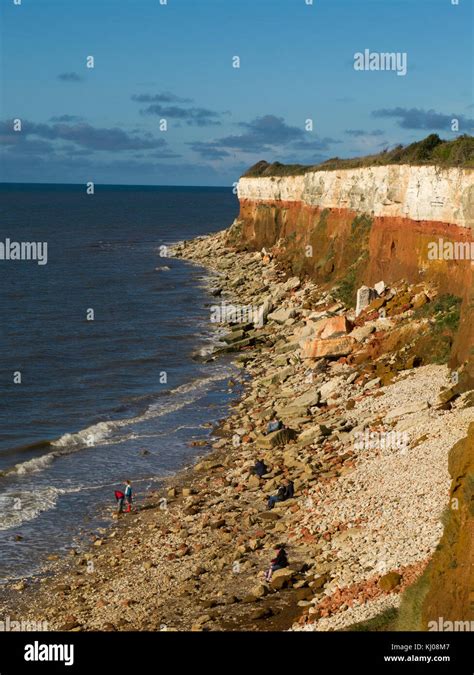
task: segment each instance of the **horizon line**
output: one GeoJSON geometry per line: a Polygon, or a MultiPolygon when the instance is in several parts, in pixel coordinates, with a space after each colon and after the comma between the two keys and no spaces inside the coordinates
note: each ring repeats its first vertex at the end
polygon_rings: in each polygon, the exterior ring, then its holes
{"type": "MultiPolygon", "coordinates": [[[[150,188],[189,188],[212,189],[228,189],[232,190],[235,186],[231,185],[203,185],[181,184],[164,184],[120,183],[94,183],[94,187],[114,187],[137,188],[141,187],[150,188]]],[[[87,182],[83,183],[42,182],[10,181],[0,181],[0,186],[11,186],[15,185],[34,186],[57,186],[80,187],[87,186],[87,182]]]]}

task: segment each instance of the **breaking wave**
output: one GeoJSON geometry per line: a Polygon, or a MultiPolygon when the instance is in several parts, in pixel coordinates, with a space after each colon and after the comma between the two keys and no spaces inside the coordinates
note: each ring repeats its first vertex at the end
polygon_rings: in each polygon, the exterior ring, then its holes
{"type": "Polygon", "coordinates": [[[40,487],[33,490],[20,490],[16,489],[0,493],[0,530],[5,530],[19,526],[23,523],[34,519],[42,512],[55,508],[60,492],[61,491],[53,487],[40,487]]]}
{"type": "Polygon", "coordinates": [[[150,405],[145,412],[137,416],[114,421],[100,422],[74,433],[65,433],[60,438],[43,445],[50,448],[48,452],[32,459],[16,464],[10,468],[3,470],[0,474],[5,476],[13,474],[22,475],[42,471],[48,467],[55,459],[64,455],[100,445],[106,445],[120,443],[128,439],[130,435],[121,433],[126,427],[173,413],[197,401],[207,390],[210,384],[228,378],[228,373],[223,371],[213,375],[204,377],[179,386],[165,395],[161,398],[150,405]]]}

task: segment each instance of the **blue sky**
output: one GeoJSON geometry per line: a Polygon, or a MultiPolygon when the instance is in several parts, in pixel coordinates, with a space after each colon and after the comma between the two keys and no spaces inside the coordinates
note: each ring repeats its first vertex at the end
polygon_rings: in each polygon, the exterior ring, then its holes
{"type": "Polygon", "coordinates": [[[447,139],[472,131],[473,106],[472,0],[397,0],[315,0],[309,6],[306,0],[168,0],[164,6],[159,0],[20,0],[1,0],[1,79],[0,140],[2,144],[1,181],[33,182],[214,185],[231,185],[243,171],[258,160],[315,163],[334,156],[347,157],[376,152],[399,143],[408,143],[434,132],[447,139]],[[407,74],[401,77],[394,71],[355,71],[353,54],[365,51],[407,53],[407,74]],[[12,119],[22,119],[22,131],[12,131],[12,119]],[[459,133],[450,131],[453,116],[460,120],[459,133]],[[94,56],[94,69],[86,68],[86,56],[94,56]],[[313,131],[305,130],[305,120],[313,119],[313,131]],[[234,56],[240,57],[240,68],[232,68],[234,56]],[[167,131],[160,130],[161,119],[167,120],[167,131]]]}

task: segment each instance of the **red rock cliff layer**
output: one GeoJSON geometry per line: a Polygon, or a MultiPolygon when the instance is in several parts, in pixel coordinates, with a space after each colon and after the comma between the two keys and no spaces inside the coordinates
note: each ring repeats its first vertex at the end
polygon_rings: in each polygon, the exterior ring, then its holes
{"type": "Polygon", "coordinates": [[[472,229],[447,223],[432,221],[417,221],[402,217],[383,216],[369,217],[351,210],[338,208],[324,209],[298,201],[253,200],[242,198],[240,202],[240,215],[230,234],[230,238],[238,247],[259,250],[263,247],[273,247],[283,263],[295,273],[306,273],[322,283],[330,285],[342,281],[350,285],[352,294],[361,284],[372,284],[383,279],[387,283],[405,279],[411,282],[432,281],[438,283],[441,293],[451,293],[463,298],[461,326],[454,345],[451,365],[455,367],[468,360],[471,377],[474,382],[474,361],[473,354],[474,332],[472,313],[474,299],[472,271],[473,265],[470,260],[430,260],[428,256],[428,243],[441,239],[445,242],[472,242],[472,229]]]}

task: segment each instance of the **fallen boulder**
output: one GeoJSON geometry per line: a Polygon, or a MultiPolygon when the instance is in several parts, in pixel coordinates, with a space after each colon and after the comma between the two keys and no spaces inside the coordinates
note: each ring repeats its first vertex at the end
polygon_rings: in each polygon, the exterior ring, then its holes
{"type": "Polygon", "coordinates": [[[318,404],[320,399],[320,392],[314,389],[310,389],[303,394],[293,400],[290,407],[304,407],[308,408],[314,406],[318,404]]]}
{"type": "Polygon", "coordinates": [[[348,333],[351,329],[352,325],[347,319],[344,315],[329,318],[325,321],[325,325],[323,329],[320,334],[320,339],[325,339],[337,336],[348,333]]]}
{"type": "Polygon", "coordinates": [[[309,444],[320,438],[324,435],[323,428],[320,424],[310,427],[304,430],[298,437],[298,444],[301,445],[309,444]]]}
{"type": "Polygon", "coordinates": [[[284,428],[264,436],[259,437],[257,440],[258,445],[260,448],[267,449],[279,446],[284,445],[290,441],[296,439],[297,435],[296,431],[288,428],[284,428]]]}
{"type": "Polygon", "coordinates": [[[316,359],[325,357],[330,358],[335,358],[349,355],[352,351],[355,344],[355,340],[347,336],[342,337],[336,337],[336,338],[308,340],[304,344],[302,352],[302,357],[316,359]]]}
{"type": "Polygon", "coordinates": [[[357,293],[356,310],[356,317],[367,307],[368,307],[372,300],[376,298],[378,294],[376,290],[364,285],[358,289],[357,293]]]}
{"type": "Polygon", "coordinates": [[[274,590],[279,590],[286,587],[290,586],[292,579],[294,575],[294,571],[289,568],[285,568],[274,571],[270,583],[270,587],[274,590]]]}
{"type": "Polygon", "coordinates": [[[293,308],[281,308],[271,313],[269,313],[267,318],[277,323],[282,324],[286,322],[289,319],[294,317],[297,311],[293,308]]]}

